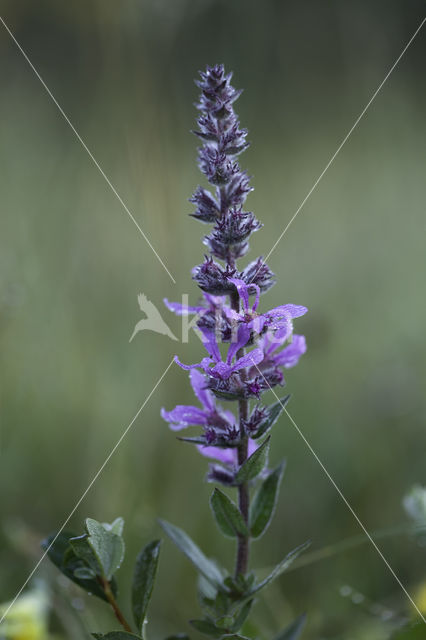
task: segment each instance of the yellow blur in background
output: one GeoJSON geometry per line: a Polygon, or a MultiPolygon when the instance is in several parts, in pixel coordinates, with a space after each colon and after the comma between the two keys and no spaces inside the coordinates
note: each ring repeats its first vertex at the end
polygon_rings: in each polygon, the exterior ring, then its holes
{"type": "MultiPolygon", "coordinates": [[[[27,592],[19,597],[7,613],[1,627],[0,637],[5,640],[47,640],[50,638],[48,630],[48,597],[46,592],[41,587],[27,592]]],[[[11,603],[0,604],[0,617],[2,617],[9,607],[11,603]]]]}

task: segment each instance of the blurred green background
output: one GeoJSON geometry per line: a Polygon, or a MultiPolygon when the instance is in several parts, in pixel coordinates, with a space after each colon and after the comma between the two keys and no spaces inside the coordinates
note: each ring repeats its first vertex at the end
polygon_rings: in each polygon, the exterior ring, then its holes
{"type": "MultiPolygon", "coordinates": [[[[1,236],[0,271],[1,410],[0,453],[1,495],[0,600],[11,600],[39,557],[37,540],[60,526],[176,352],[184,362],[197,361],[202,351],[197,338],[185,346],[153,333],[139,333],[130,345],[128,339],[141,316],[136,295],[142,291],[159,307],[164,296],[177,301],[186,292],[194,303],[198,294],[189,269],[202,259],[205,228],[190,218],[188,198],[202,178],[195,164],[197,142],[188,131],[194,126],[197,70],[219,61],[234,71],[234,84],[245,89],[236,108],[253,144],[240,161],[255,178],[247,205],[266,225],[253,239],[250,258],[266,255],[424,16],[424,3],[419,1],[207,0],[81,0],[70,2],[2,0],[2,16],[178,282],[173,284],[87,155],[4,28],[0,25],[1,236]]],[[[269,260],[279,282],[263,299],[263,309],[286,302],[308,305],[310,314],[297,321],[297,332],[306,333],[309,349],[299,366],[286,375],[290,412],[370,532],[406,522],[400,500],[414,482],[425,482],[424,416],[426,407],[425,182],[426,99],[424,68],[426,33],[421,32],[269,260]]],[[[71,520],[78,532],[86,515],[105,521],[122,514],[126,521],[129,560],[121,570],[121,582],[130,582],[131,558],[149,537],[159,535],[157,516],[184,527],[204,549],[231,565],[234,545],[219,538],[207,505],[212,486],[202,482],[207,464],[192,448],[176,441],[159,415],[160,407],[193,400],[186,374],[173,366],[71,520]]],[[[306,639],[380,639],[389,637],[392,621],[415,615],[406,597],[373,547],[366,544],[285,574],[256,605],[254,620],[269,638],[301,611],[309,611],[306,639]],[[345,585],[365,596],[362,602],[353,602],[345,585]]],[[[358,525],[292,425],[283,417],[274,433],[272,463],[286,455],[288,464],[276,520],[265,538],[254,547],[253,566],[267,568],[308,537],[315,551],[361,533],[358,525]]],[[[151,612],[150,638],[188,629],[187,619],[197,614],[193,567],[166,541],[151,612]]],[[[416,594],[425,579],[425,552],[411,536],[393,536],[380,542],[384,553],[410,593],[416,594]]],[[[110,613],[71,590],[76,616],[63,602],[54,624],[63,637],[83,638],[77,617],[91,630],[109,629],[110,613]]],[[[45,561],[38,572],[65,601],[67,589],[45,561]]],[[[177,334],[181,322],[165,310],[163,316],[177,334]]]]}

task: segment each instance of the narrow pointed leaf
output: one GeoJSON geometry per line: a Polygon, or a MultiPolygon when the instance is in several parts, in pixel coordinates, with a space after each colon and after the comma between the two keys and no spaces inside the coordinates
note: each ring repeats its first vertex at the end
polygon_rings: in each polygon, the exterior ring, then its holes
{"type": "Polygon", "coordinates": [[[99,522],[90,518],[86,518],[86,528],[88,535],[87,541],[94,553],[101,567],[104,577],[109,580],[121,565],[124,557],[125,547],[123,539],[111,531],[109,531],[99,522]]]}
{"type": "Polygon", "coordinates": [[[190,624],[198,631],[203,634],[213,637],[221,637],[224,633],[223,629],[217,628],[213,621],[207,620],[203,620],[193,619],[195,620],[190,620],[190,624]]]}
{"type": "Polygon", "coordinates": [[[240,611],[234,619],[234,621],[231,627],[231,631],[235,633],[239,631],[243,625],[247,618],[251,610],[252,605],[254,600],[250,600],[244,604],[240,611]]]}
{"type": "Polygon", "coordinates": [[[207,558],[199,548],[185,532],[179,528],[165,521],[160,520],[160,524],[165,532],[176,545],[188,558],[202,575],[214,586],[218,589],[223,590],[223,584],[222,575],[216,564],[207,558]]]}
{"type": "Polygon", "coordinates": [[[266,415],[262,422],[260,424],[255,434],[251,436],[253,439],[257,439],[265,435],[272,427],[276,422],[284,409],[291,396],[287,394],[285,397],[273,404],[268,407],[266,415]]]}
{"type": "Polygon", "coordinates": [[[257,493],[251,506],[250,513],[250,533],[253,538],[259,538],[266,530],[273,516],[276,506],[279,489],[285,466],[284,461],[264,480],[257,493]]]}
{"type": "Polygon", "coordinates": [[[287,627],[276,636],[274,640],[298,640],[306,622],[306,614],[303,614],[294,621],[287,627]]]}
{"type": "Polygon", "coordinates": [[[235,477],[235,484],[238,485],[243,483],[257,476],[264,468],[267,462],[269,450],[270,438],[268,438],[241,466],[235,477]]]}
{"type": "Polygon", "coordinates": [[[224,535],[229,537],[248,536],[249,534],[246,523],[236,505],[232,502],[228,496],[216,488],[211,497],[210,504],[217,523],[220,529],[224,535]]]}
{"type": "Polygon", "coordinates": [[[289,553],[273,570],[269,576],[259,583],[254,585],[250,591],[247,595],[251,597],[253,595],[261,590],[267,586],[287,569],[298,556],[310,546],[310,542],[308,541],[298,547],[289,553]]]}
{"type": "Polygon", "coordinates": [[[132,586],[132,609],[135,622],[138,631],[143,635],[143,629],[148,605],[151,597],[158,565],[161,542],[160,540],[154,540],[146,545],[139,554],[136,560],[132,586]]]}

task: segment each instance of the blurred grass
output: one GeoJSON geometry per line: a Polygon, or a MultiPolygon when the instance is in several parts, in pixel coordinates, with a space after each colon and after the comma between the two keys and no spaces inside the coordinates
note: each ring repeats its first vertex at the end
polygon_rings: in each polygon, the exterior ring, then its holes
{"type": "MultiPolygon", "coordinates": [[[[195,163],[196,142],[188,133],[195,117],[193,76],[207,63],[222,61],[235,72],[235,84],[246,88],[237,108],[254,144],[240,160],[254,176],[255,191],[246,203],[266,225],[253,239],[250,258],[267,253],[422,18],[420,2],[335,3],[247,2],[76,2],[69,5],[45,0],[37,4],[4,2],[5,19],[178,282],[173,285],[3,29],[0,40],[3,98],[0,105],[2,208],[0,288],[1,394],[1,501],[3,522],[19,517],[39,536],[58,528],[170,361],[177,345],[156,334],[140,334],[129,346],[128,339],[140,316],[136,296],[141,290],[158,306],[164,296],[176,300],[185,291],[195,300],[198,292],[190,279],[190,267],[201,260],[203,228],[186,216],[191,209],[186,200],[200,179],[195,163]]],[[[424,36],[420,35],[269,260],[279,282],[263,300],[263,308],[287,301],[308,305],[310,312],[296,327],[307,335],[309,351],[297,369],[287,372],[287,388],[294,396],[288,409],[370,531],[402,521],[401,498],[412,483],[424,480],[425,349],[424,153],[426,96],[423,82],[424,36]]],[[[192,400],[185,373],[173,367],[72,520],[78,530],[86,514],[104,520],[125,516],[130,555],[157,530],[155,519],[160,515],[186,528],[206,549],[231,562],[232,544],[219,541],[207,507],[211,487],[200,483],[207,467],[190,448],[176,442],[159,416],[159,407],[192,400]]],[[[410,608],[376,551],[366,546],[283,577],[258,606],[257,618],[271,635],[301,610],[309,610],[308,638],[385,637],[386,625],[338,594],[344,583],[403,614],[410,608]]],[[[308,537],[316,549],[358,533],[358,526],[291,425],[283,418],[274,436],[273,463],[285,454],[288,466],[277,518],[265,543],[256,545],[252,561],[265,568],[308,537]]],[[[153,635],[184,629],[196,606],[192,569],[166,544],[152,616],[153,635]]],[[[410,538],[383,541],[383,551],[409,590],[424,578],[424,553],[410,538]]],[[[2,600],[10,599],[33,565],[4,538],[0,550],[2,600]]],[[[177,348],[183,361],[200,358],[197,340],[177,348]]],[[[180,322],[165,311],[164,317],[178,334],[180,322]]],[[[121,573],[129,580],[130,561],[121,573]]]]}

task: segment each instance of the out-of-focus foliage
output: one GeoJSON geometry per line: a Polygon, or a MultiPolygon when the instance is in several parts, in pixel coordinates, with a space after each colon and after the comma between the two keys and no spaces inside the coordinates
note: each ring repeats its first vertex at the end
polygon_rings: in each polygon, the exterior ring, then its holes
{"type": "MultiPolygon", "coordinates": [[[[202,228],[186,216],[193,209],[186,200],[198,183],[193,135],[196,70],[220,61],[236,71],[236,84],[246,89],[239,102],[240,116],[253,144],[243,158],[256,187],[246,203],[266,225],[253,238],[251,257],[268,252],[422,19],[425,6],[418,0],[341,1],[211,0],[79,0],[72,2],[3,0],[2,15],[176,279],[174,286],[2,27],[0,31],[2,98],[0,105],[1,232],[0,237],[0,362],[1,370],[0,495],[2,523],[0,534],[0,589],[4,602],[14,596],[40,555],[35,541],[60,527],[176,352],[184,362],[198,361],[202,349],[196,340],[181,345],[164,336],[142,331],[127,343],[141,315],[136,296],[141,292],[158,307],[175,335],[180,335],[180,322],[160,306],[163,296],[175,301],[185,291],[195,303],[196,287],[188,284],[191,266],[202,259],[202,228]],[[10,541],[19,516],[30,532],[17,547],[10,541]]],[[[426,322],[424,226],[426,187],[424,178],[426,93],[424,82],[425,35],[420,33],[269,259],[281,283],[268,292],[264,308],[289,301],[310,307],[297,329],[307,336],[308,351],[297,370],[287,373],[288,410],[370,532],[395,526],[407,520],[400,501],[414,483],[424,484],[426,322]]],[[[157,515],[182,527],[224,564],[231,562],[234,542],[221,542],[207,505],[211,487],[199,484],[206,465],[186,444],[176,442],[159,416],[160,407],[189,402],[192,394],[185,375],[172,367],[75,514],[69,527],[76,528],[88,513],[102,522],[122,512],[128,526],[128,555],[134,558],[143,541],[158,536],[157,515]]],[[[302,638],[318,640],[389,638],[397,623],[417,615],[371,544],[352,548],[279,578],[253,608],[254,624],[272,638],[306,610],[309,614],[302,638]],[[353,590],[346,598],[340,591],[346,584],[353,590]]],[[[285,414],[273,431],[275,460],[287,457],[286,475],[272,527],[255,547],[253,563],[266,569],[302,540],[313,539],[312,552],[359,534],[360,529],[285,414]]],[[[170,544],[163,547],[168,576],[160,570],[150,612],[151,636],[162,638],[186,626],[197,605],[192,570],[170,544]]],[[[411,594],[424,584],[425,549],[421,537],[403,534],[380,539],[381,549],[411,594]]],[[[71,604],[52,625],[73,639],[84,637],[72,620],[82,618],[87,629],[107,628],[102,601],[87,603],[43,563],[40,569],[59,596],[72,594],[71,604]]],[[[130,585],[132,567],[122,564],[123,583],[130,585]]]]}
{"type": "Polygon", "coordinates": [[[6,616],[1,628],[0,637],[5,640],[47,640],[49,636],[47,610],[48,612],[48,597],[46,591],[40,587],[27,592],[18,598],[14,604],[7,603],[0,605],[0,617],[6,616]]]}

